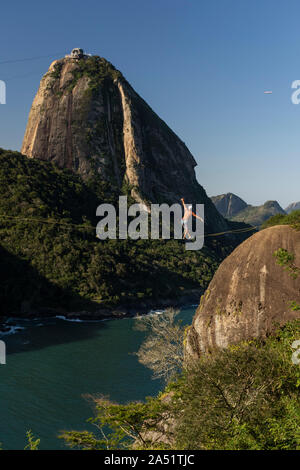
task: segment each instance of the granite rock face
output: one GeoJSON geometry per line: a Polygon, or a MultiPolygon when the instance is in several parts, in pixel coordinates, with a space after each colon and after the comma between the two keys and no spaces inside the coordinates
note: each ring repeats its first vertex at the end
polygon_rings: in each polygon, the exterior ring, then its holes
{"type": "Polygon", "coordinates": [[[79,173],[85,178],[96,173],[101,173],[105,175],[112,171],[115,179],[119,182],[119,168],[115,163],[114,159],[116,152],[114,141],[122,137],[121,101],[119,94],[113,93],[115,86],[113,82],[109,85],[104,79],[111,75],[103,63],[90,63],[90,71],[87,65],[91,59],[76,60],[69,58],[53,61],[49,69],[41,81],[40,86],[32,105],[24,138],[21,152],[29,157],[52,161],[62,168],[66,168],[79,173]],[[95,90],[91,78],[93,67],[99,65],[99,84],[102,78],[103,84],[95,90]],[[111,159],[108,163],[108,154],[111,159]]]}
{"type": "Polygon", "coordinates": [[[275,226],[257,233],[238,246],[222,263],[213,278],[197,309],[192,325],[189,329],[185,346],[187,355],[196,358],[202,354],[216,348],[225,348],[232,344],[253,338],[264,337],[273,332],[277,325],[282,325],[292,319],[300,317],[300,312],[290,308],[291,302],[295,301],[300,305],[300,278],[294,279],[283,267],[278,265],[273,253],[280,247],[295,255],[294,264],[300,268],[300,231],[295,230],[288,226],[275,226]]]}
{"type": "Polygon", "coordinates": [[[36,158],[53,162],[62,168],[67,168],[78,173],[85,179],[99,177],[121,191],[126,187],[136,201],[167,203],[180,202],[181,196],[189,203],[205,203],[206,229],[216,231],[229,229],[227,223],[215,208],[202,186],[196,181],[195,170],[196,162],[187,147],[134,90],[119,71],[106,60],[97,56],[77,60],[70,57],[54,61],[43,78],[31,109],[21,152],[31,158],[36,158]]]}

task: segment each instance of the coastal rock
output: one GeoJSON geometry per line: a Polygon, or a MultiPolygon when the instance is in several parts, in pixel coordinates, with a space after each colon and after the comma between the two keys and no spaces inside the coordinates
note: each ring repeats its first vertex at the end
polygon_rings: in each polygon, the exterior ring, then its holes
{"type": "Polygon", "coordinates": [[[295,255],[294,265],[300,267],[300,231],[295,230],[288,226],[275,226],[257,233],[237,247],[222,263],[213,278],[197,309],[192,325],[187,334],[185,349],[187,355],[196,358],[202,354],[216,348],[225,348],[232,344],[253,338],[265,337],[274,331],[278,325],[283,325],[288,321],[300,317],[300,311],[290,309],[291,302],[295,301],[300,305],[300,279],[292,277],[289,272],[277,264],[274,255],[275,251],[282,248],[295,255]]]}

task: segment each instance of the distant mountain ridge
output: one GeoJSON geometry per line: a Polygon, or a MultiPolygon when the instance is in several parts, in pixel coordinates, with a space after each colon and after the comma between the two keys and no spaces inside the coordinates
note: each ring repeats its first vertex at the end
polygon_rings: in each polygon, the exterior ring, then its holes
{"type": "Polygon", "coordinates": [[[231,193],[221,195],[217,196],[210,197],[216,207],[223,217],[228,218],[233,217],[248,206],[246,202],[239,197],[231,193]]]}
{"type": "Polygon", "coordinates": [[[248,224],[261,226],[260,225],[271,217],[277,214],[281,214],[285,215],[286,213],[282,208],[277,201],[268,201],[260,206],[249,206],[234,217],[233,220],[238,221],[247,221],[248,224]]]}
{"type": "Polygon", "coordinates": [[[232,193],[229,193],[212,197],[211,198],[217,209],[224,217],[230,220],[237,221],[259,226],[271,217],[277,214],[286,214],[286,211],[281,207],[277,201],[268,201],[260,206],[256,206],[248,205],[243,199],[232,193]]]}
{"type": "Polygon", "coordinates": [[[298,202],[296,202],[292,203],[286,207],[285,212],[288,214],[296,210],[300,210],[300,201],[298,202]]]}

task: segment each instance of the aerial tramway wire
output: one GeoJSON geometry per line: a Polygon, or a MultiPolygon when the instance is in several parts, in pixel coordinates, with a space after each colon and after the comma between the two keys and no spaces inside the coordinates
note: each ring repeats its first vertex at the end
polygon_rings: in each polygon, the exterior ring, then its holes
{"type": "Polygon", "coordinates": [[[0,65],[17,63],[22,62],[24,62],[38,60],[51,57],[54,56],[58,56],[62,54],[64,54],[67,52],[61,52],[59,53],[55,53],[42,56],[37,56],[29,58],[18,59],[8,60],[0,62],[0,65]]]}
{"type": "MultiPolygon", "coordinates": [[[[43,56],[36,56],[36,57],[20,59],[8,60],[0,62],[0,66],[2,65],[18,63],[30,61],[38,60],[46,58],[64,55],[67,53],[65,52],[59,52],[61,53],[56,53],[50,54],[43,56]]],[[[41,74],[41,72],[34,72],[30,72],[25,74],[21,74],[8,77],[1,77],[3,80],[8,81],[15,79],[20,79],[39,74],[41,74]]]]}

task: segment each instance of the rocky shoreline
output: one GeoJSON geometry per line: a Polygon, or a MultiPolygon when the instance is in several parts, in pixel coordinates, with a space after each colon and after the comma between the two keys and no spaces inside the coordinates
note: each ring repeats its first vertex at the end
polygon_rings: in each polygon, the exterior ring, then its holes
{"type": "Polygon", "coordinates": [[[185,291],[180,297],[171,299],[169,298],[158,301],[150,299],[142,301],[137,301],[131,305],[120,305],[116,307],[108,308],[103,308],[93,311],[85,311],[69,312],[63,309],[53,308],[42,308],[38,310],[34,310],[21,314],[11,315],[8,317],[3,317],[0,321],[0,333],[7,333],[10,329],[13,323],[14,318],[33,319],[41,319],[45,318],[62,317],[68,320],[97,321],[102,320],[128,318],[140,315],[144,315],[153,310],[165,309],[169,307],[179,308],[188,305],[194,304],[199,305],[200,297],[203,293],[205,289],[192,289],[185,291]],[[9,327],[6,323],[9,317],[10,321],[9,327]]]}

